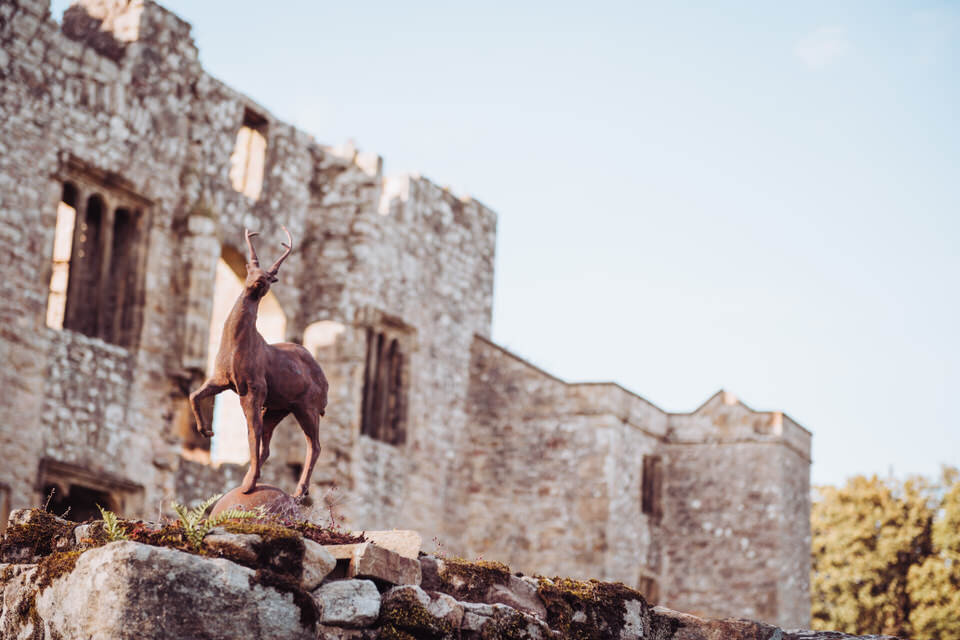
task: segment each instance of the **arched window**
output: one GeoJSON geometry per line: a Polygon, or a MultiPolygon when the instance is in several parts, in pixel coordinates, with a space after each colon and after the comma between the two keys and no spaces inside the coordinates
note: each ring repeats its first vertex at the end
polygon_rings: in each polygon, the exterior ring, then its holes
{"type": "Polygon", "coordinates": [[[406,376],[404,350],[404,332],[390,327],[368,327],[367,332],[367,347],[361,416],[361,433],[375,439],[395,445],[403,444],[406,439],[406,376]]]}
{"type": "Polygon", "coordinates": [[[234,151],[231,156],[230,179],[235,190],[254,200],[258,199],[261,191],[266,160],[267,136],[267,121],[264,117],[249,109],[245,109],[242,124],[238,132],[234,151]]]}
{"type": "Polygon", "coordinates": [[[142,285],[146,250],[146,221],[144,211],[145,202],[122,189],[97,184],[87,176],[65,182],[57,212],[50,285],[47,309],[47,325],[52,328],[70,330],[126,347],[133,347],[138,340],[143,301],[142,285]]]}

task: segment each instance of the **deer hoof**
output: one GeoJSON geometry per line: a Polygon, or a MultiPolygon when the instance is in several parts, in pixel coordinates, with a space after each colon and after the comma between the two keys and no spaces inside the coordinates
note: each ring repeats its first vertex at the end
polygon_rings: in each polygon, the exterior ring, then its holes
{"type": "Polygon", "coordinates": [[[243,482],[240,487],[243,494],[247,494],[252,493],[255,488],[256,484],[256,479],[251,479],[249,480],[245,478],[243,482]]]}
{"type": "Polygon", "coordinates": [[[308,496],[308,487],[302,487],[298,485],[297,489],[293,495],[294,498],[300,498],[308,496]]]}
{"type": "Polygon", "coordinates": [[[205,437],[209,438],[213,437],[214,433],[213,430],[209,429],[205,429],[200,431],[201,435],[205,436],[205,437]]]}

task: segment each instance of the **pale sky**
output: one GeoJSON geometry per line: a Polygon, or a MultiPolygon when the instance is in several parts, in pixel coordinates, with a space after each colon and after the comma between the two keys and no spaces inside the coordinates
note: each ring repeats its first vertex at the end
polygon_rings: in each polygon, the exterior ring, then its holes
{"type": "MultiPolygon", "coordinates": [[[[813,432],[813,482],[838,483],[854,473],[935,474],[942,462],[960,465],[960,420],[948,405],[960,386],[960,99],[960,4],[944,2],[662,2],[372,2],[160,0],[192,25],[205,69],[328,145],[352,139],[360,149],[383,155],[386,173],[417,172],[485,202],[499,214],[493,339],[566,380],[615,380],[666,410],[690,411],[721,387],[756,409],[781,409],[813,432]]],[[[57,18],[69,2],[52,3],[57,18]]]]}

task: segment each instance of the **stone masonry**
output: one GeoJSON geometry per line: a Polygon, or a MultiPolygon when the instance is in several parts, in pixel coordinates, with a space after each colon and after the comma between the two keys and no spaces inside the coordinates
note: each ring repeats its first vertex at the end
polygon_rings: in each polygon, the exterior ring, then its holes
{"type": "MultiPolygon", "coordinates": [[[[330,379],[330,404],[321,425],[322,452],[310,493],[356,529],[412,528],[439,540],[447,553],[503,561],[524,572],[621,581],[671,608],[708,616],[744,616],[797,628],[809,623],[809,433],[780,412],[756,412],[722,391],[691,414],[670,414],[615,384],[567,384],[490,342],[496,215],[476,200],[460,198],[419,176],[384,177],[380,157],[353,148],[324,146],[209,75],[200,66],[188,24],[149,0],[81,0],[56,23],[45,0],[0,1],[0,330],[2,404],[0,408],[0,511],[39,505],[55,487],[54,502],[79,517],[101,502],[130,516],[154,516],[173,500],[197,500],[236,485],[243,471],[238,465],[211,466],[207,442],[195,436],[185,397],[206,375],[215,270],[220,259],[242,274],[243,227],[261,231],[258,247],[264,261],[277,256],[285,223],[297,245],[273,290],[286,318],[286,339],[302,343],[316,355],[330,379]]],[[[296,426],[280,425],[264,481],[291,490],[304,451],[296,426]]]]}

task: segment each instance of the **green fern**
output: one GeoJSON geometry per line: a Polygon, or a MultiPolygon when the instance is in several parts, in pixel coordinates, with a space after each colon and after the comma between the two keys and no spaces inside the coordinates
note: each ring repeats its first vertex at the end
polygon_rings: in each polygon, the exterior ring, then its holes
{"type": "Polygon", "coordinates": [[[229,509],[211,518],[204,517],[208,508],[221,498],[222,493],[209,498],[190,510],[185,506],[175,502],[171,505],[178,517],[187,539],[195,548],[199,549],[205,536],[214,528],[232,519],[251,519],[264,517],[263,509],[259,507],[249,511],[237,508],[229,509]]]}
{"type": "Polygon", "coordinates": [[[97,505],[102,517],[104,523],[103,528],[110,541],[126,540],[129,539],[124,527],[120,524],[118,516],[114,512],[105,509],[101,506],[97,505]]]}

